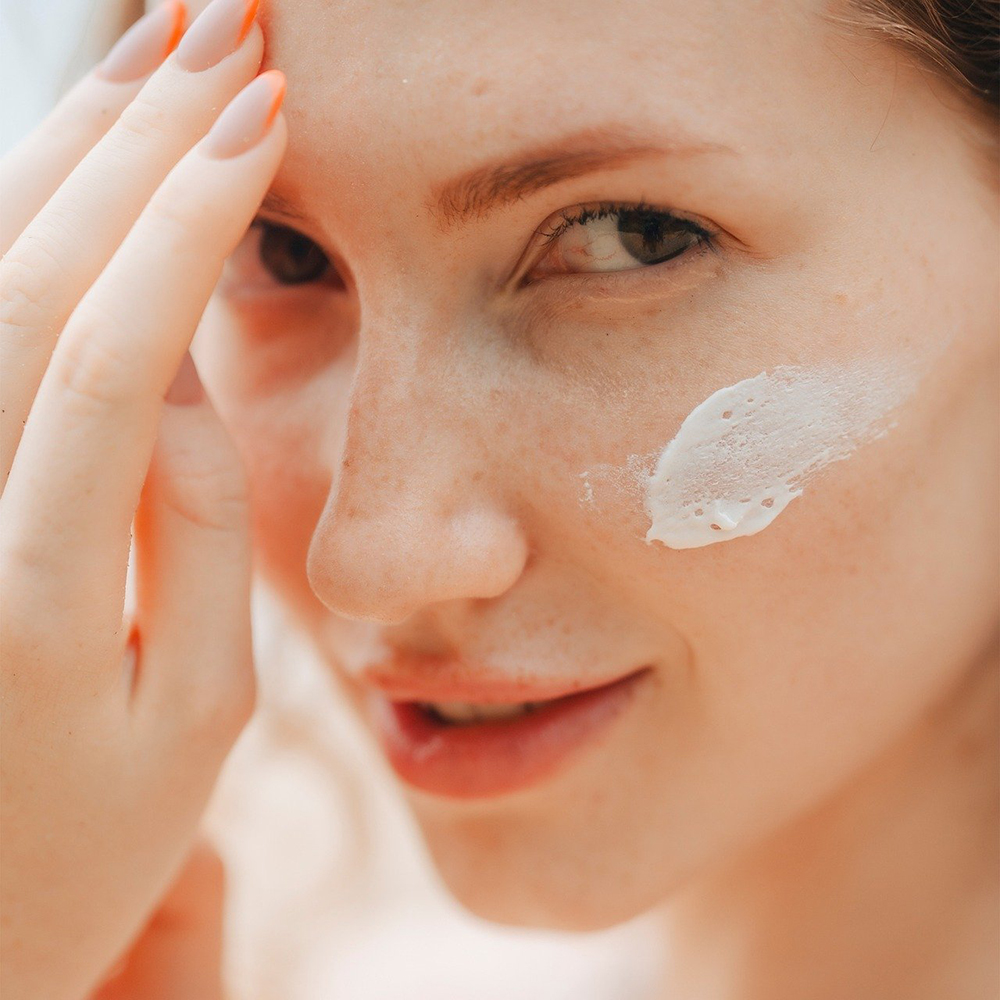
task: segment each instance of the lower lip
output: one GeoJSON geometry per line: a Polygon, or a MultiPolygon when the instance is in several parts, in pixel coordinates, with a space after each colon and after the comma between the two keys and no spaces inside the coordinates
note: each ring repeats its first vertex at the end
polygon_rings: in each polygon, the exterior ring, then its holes
{"type": "Polygon", "coordinates": [[[543,781],[569,762],[579,750],[596,742],[629,704],[637,681],[647,672],[642,670],[605,686],[557,699],[526,714],[510,719],[460,725],[438,723],[414,702],[393,702],[378,693],[370,696],[370,714],[377,735],[395,772],[408,784],[425,792],[458,799],[493,797],[521,790],[543,781]]]}

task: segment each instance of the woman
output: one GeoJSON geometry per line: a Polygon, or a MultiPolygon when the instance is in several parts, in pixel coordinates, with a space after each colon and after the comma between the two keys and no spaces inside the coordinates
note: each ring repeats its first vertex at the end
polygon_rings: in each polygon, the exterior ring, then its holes
{"type": "Polygon", "coordinates": [[[251,556],[338,675],[396,771],[443,877],[462,903],[494,921],[572,929],[602,928],[662,903],[671,915],[670,997],[987,997],[996,993],[997,349],[996,7],[991,3],[731,4],[301,4],[215,0],[184,34],[184,8],[173,0],[151,12],[4,164],[4,880],[6,996],[81,997],[142,927],[181,867],[218,768],[254,703],[247,599],[251,556]],[[122,626],[122,597],[133,512],[139,561],[137,620],[122,626]],[[206,393],[186,350],[221,274],[195,350],[206,393]]]}

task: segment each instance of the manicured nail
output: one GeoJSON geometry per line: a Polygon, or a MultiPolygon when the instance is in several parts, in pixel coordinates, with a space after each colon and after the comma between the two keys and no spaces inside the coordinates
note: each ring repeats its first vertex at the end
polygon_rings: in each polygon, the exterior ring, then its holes
{"type": "Polygon", "coordinates": [[[196,404],[204,397],[204,390],[191,356],[190,351],[186,351],[177,373],[164,398],[168,403],[179,406],[196,404]]]}
{"type": "Polygon", "coordinates": [[[238,48],[248,33],[257,13],[258,0],[212,0],[183,37],[177,51],[177,62],[184,69],[194,72],[202,71],[215,65],[238,48]]]}
{"type": "Polygon", "coordinates": [[[153,72],[174,49],[182,35],[186,16],[186,8],[182,0],[168,0],[137,21],[117,42],[105,58],[95,69],[95,74],[110,82],[127,82],[137,80],[153,72]]]}
{"type": "Polygon", "coordinates": [[[285,92],[286,83],[284,74],[277,70],[270,70],[259,75],[238,94],[221,113],[202,143],[202,151],[211,158],[224,159],[236,156],[258,143],[267,133],[281,105],[285,92]]]}

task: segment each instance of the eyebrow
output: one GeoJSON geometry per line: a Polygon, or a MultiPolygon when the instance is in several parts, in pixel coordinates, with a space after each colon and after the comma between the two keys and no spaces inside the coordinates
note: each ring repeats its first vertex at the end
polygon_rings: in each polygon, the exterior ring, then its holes
{"type": "Polygon", "coordinates": [[[714,153],[735,153],[731,148],[715,142],[675,137],[667,140],[655,139],[647,132],[619,127],[601,127],[579,131],[557,141],[529,148],[521,153],[516,160],[497,160],[475,168],[439,186],[434,190],[430,208],[446,226],[484,217],[490,212],[557,183],[594,172],[616,168],[638,159],[669,156],[676,158],[714,153]]]}
{"type": "MultiPolygon", "coordinates": [[[[529,147],[512,160],[500,158],[472,169],[433,188],[427,206],[446,228],[483,217],[495,210],[557,183],[587,174],[616,168],[639,159],[668,156],[676,158],[719,153],[734,154],[734,149],[719,143],[676,136],[668,140],[650,141],[649,133],[618,127],[602,127],[579,131],[557,141],[529,147]]],[[[315,221],[292,202],[275,191],[268,191],[260,209],[305,224],[315,225],[315,221]]]]}

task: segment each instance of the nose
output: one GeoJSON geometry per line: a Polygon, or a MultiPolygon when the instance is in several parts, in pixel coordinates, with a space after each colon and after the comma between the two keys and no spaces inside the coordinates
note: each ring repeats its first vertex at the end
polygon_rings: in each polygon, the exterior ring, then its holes
{"type": "Polygon", "coordinates": [[[507,506],[511,498],[504,493],[502,471],[492,468],[486,414],[470,402],[476,393],[455,391],[457,375],[434,377],[433,366],[385,358],[366,358],[362,350],[358,360],[338,456],[334,458],[332,483],[308,552],[307,573],[312,590],[325,606],[343,617],[397,625],[426,606],[448,601],[494,598],[511,588],[524,569],[529,549],[523,531],[507,506]]]}

